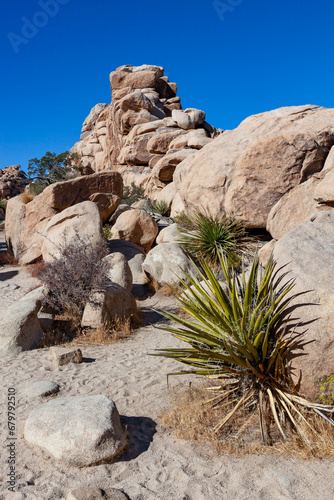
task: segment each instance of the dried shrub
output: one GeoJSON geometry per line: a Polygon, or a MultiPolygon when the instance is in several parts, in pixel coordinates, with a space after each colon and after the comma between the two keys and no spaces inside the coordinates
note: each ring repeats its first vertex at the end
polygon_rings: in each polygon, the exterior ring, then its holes
{"type": "Polygon", "coordinates": [[[130,206],[136,202],[140,200],[145,198],[145,193],[144,189],[132,182],[130,186],[125,186],[123,192],[122,204],[123,203],[127,204],[130,206]]]}
{"type": "Polygon", "coordinates": [[[41,278],[43,274],[45,271],[45,264],[41,259],[33,264],[31,264],[28,268],[29,274],[30,272],[31,277],[36,278],[41,280],[41,278]]]}
{"type": "Polygon", "coordinates": [[[289,441],[281,441],[278,431],[272,432],[273,446],[267,446],[260,442],[260,431],[258,426],[259,416],[258,412],[252,414],[244,409],[233,422],[218,435],[214,431],[214,427],[227,415],[228,409],[213,407],[208,402],[208,385],[199,382],[195,385],[183,386],[174,389],[171,395],[171,406],[161,414],[158,420],[161,425],[173,432],[176,437],[195,442],[208,452],[213,451],[219,455],[235,454],[239,455],[260,454],[270,454],[287,455],[302,459],[334,457],[334,427],[318,415],[303,415],[317,432],[312,433],[305,422],[300,422],[303,432],[310,442],[311,446],[305,447],[304,441],[295,433],[290,431],[288,435],[289,441]]]}
{"type": "Polygon", "coordinates": [[[58,313],[69,316],[78,321],[80,320],[86,303],[93,289],[103,287],[108,281],[107,275],[108,265],[103,259],[107,252],[106,244],[103,240],[96,244],[92,244],[90,240],[86,238],[82,238],[77,231],[74,238],[69,242],[66,242],[66,236],[63,243],[58,246],[59,257],[55,258],[50,262],[45,263],[44,267],[41,271],[39,277],[46,286],[49,292],[45,300],[46,305],[50,307],[58,313]]]}
{"type": "Polygon", "coordinates": [[[18,261],[14,255],[8,250],[6,250],[0,253],[0,265],[16,266],[20,265],[18,263],[18,261]]]}
{"type": "Polygon", "coordinates": [[[24,204],[28,204],[29,203],[35,198],[35,194],[29,191],[25,190],[20,196],[21,200],[24,204]]]}

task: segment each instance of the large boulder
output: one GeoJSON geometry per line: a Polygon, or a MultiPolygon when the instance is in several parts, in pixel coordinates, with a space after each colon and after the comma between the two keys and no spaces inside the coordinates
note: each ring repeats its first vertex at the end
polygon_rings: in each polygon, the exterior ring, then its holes
{"type": "Polygon", "coordinates": [[[45,229],[43,245],[41,251],[44,261],[51,261],[55,258],[60,258],[65,245],[78,244],[78,235],[82,241],[93,246],[97,246],[102,243],[103,239],[102,227],[98,209],[95,203],[90,201],[86,201],[70,207],[53,217],[48,223],[45,229]]]}
{"type": "Polygon", "coordinates": [[[34,348],[42,341],[44,334],[37,317],[37,315],[41,307],[41,300],[33,298],[24,298],[16,302],[1,312],[0,325],[0,356],[11,355],[16,355],[22,351],[26,351],[34,348]]]}
{"type": "Polygon", "coordinates": [[[136,302],[132,294],[126,289],[115,283],[109,283],[105,288],[97,290],[93,290],[85,307],[81,323],[82,327],[99,328],[113,324],[117,320],[121,321],[131,319],[136,315],[137,309],[136,302]]]}
{"type": "Polygon", "coordinates": [[[88,396],[72,396],[64,398],[58,398],[32,410],[25,424],[24,433],[25,441],[30,445],[39,447],[50,456],[68,465],[82,467],[112,459],[126,447],[126,438],[122,429],[119,415],[115,403],[106,396],[102,395],[90,395],[88,396]]]}
{"type": "Polygon", "coordinates": [[[293,303],[296,307],[292,313],[293,321],[299,324],[298,331],[306,331],[304,338],[307,343],[302,351],[304,355],[293,359],[293,365],[296,370],[296,379],[301,369],[301,389],[302,393],[312,398],[317,396],[319,392],[319,380],[323,377],[334,373],[334,279],[334,211],[322,211],[314,214],[306,221],[282,237],[274,246],[274,258],[277,262],[277,269],[281,269],[282,273],[289,272],[288,278],[296,278],[296,284],[291,294],[298,294],[293,303]]]}
{"type": "Polygon", "coordinates": [[[158,233],[158,228],[157,224],[151,216],[144,211],[135,209],[123,213],[119,216],[111,230],[111,235],[110,239],[120,239],[128,241],[140,246],[146,251],[150,249],[158,233]]]}
{"type": "Polygon", "coordinates": [[[315,173],[321,171],[330,150],[334,143],[334,109],[328,109],[316,106],[301,106],[284,108],[252,116],[243,121],[237,129],[225,132],[217,137],[193,156],[185,160],[176,167],[173,180],[187,212],[199,205],[208,206],[214,215],[223,211],[234,212],[249,228],[266,228],[268,214],[273,206],[288,192],[311,177],[315,173]]]}
{"type": "Polygon", "coordinates": [[[111,171],[106,171],[100,173],[89,175],[50,185],[43,192],[25,205],[20,197],[10,200],[6,214],[6,237],[8,246],[13,250],[15,256],[21,265],[32,263],[42,256],[42,247],[45,240],[45,231],[51,218],[69,207],[92,199],[98,208],[97,217],[103,222],[108,219],[118,206],[121,200],[123,192],[122,176],[119,172],[111,171]]]}
{"type": "Polygon", "coordinates": [[[194,268],[192,263],[185,253],[180,245],[173,243],[164,243],[156,246],[148,253],[143,264],[143,269],[150,277],[155,279],[157,283],[161,285],[166,284],[174,284],[178,282],[178,277],[184,278],[183,270],[189,273],[194,272],[194,268]]]}

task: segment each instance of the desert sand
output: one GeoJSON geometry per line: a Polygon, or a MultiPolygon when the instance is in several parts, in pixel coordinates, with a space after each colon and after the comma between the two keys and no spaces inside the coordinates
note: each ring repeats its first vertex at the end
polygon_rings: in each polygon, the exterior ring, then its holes
{"type": "MultiPolygon", "coordinates": [[[[133,500],[251,500],[255,499],[276,500],[290,499],[307,500],[332,500],[334,496],[334,459],[302,461],[292,457],[268,456],[227,456],[217,457],[213,451],[190,442],[178,439],[157,423],[158,416],[170,403],[170,397],[176,385],[186,384],[187,380],[172,376],[167,387],[167,374],[179,368],[179,364],[172,360],[149,356],[154,350],[175,345],[175,340],[168,333],[155,328],[164,320],[153,310],[173,307],[171,299],[158,294],[141,302],[146,324],[125,342],[111,345],[82,345],[83,363],[57,367],[52,365],[46,348],[22,353],[16,357],[8,356],[1,359],[1,439],[2,445],[0,474],[1,488],[0,499],[21,500],[56,500],[65,499],[70,490],[84,486],[121,489],[133,500]],[[31,410],[50,399],[29,399],[25,394],[25,388],[39,380],[49,380],[60,384],[59,398],[74,395],[105,394],[115,401],[121,417],[123,425],[127,427],[129,442],[127,450],[112,463],[85,468],[67,467],[47,456],[40,449],[27,447],[23,437],[24,424],[31,410]],[[6,396],[9,387],[14,387],[17,394],[17,481],[15,494],[6,489],[7,472],[6,455],[6,396]]],[[[15,290],[8,287],[1,288],[1,308],[6,307],[36,286],[36,280],[32,279],[24,268],[6,268],[0,268],[0,283],[20,285],[15,290]]]]}

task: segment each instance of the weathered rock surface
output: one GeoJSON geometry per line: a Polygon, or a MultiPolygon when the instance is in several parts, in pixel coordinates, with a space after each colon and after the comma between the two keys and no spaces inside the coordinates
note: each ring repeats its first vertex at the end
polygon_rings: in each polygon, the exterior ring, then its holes
{"type": "Polygon", "coordinates": [[[45,452],[57,460],[69,465],[80,466],[86,466],[98,463],[102,460],[111,460],[126,446],[126,439],[120,423],[120,418],[115,403],[107,397],[102,395],[94,396],[73,396],[65,398],[58,398],[34,409],[29,415],[24,427],[24,438],[29,445],[40,447],[45,452]]]}
{"type": "Polygon", "coordinates": [[[119,285],[113,283],[107,285],[104,289],[95,290],[91,293],[90,298],[85,307],[81,324],[83,327],[98,328],[111,325],[116,320],[125,320],[130,319],[136,315],[137,309],[136,302],[132,294],[127,290],[119,285]]]}
{"type": "Polygon", "coordinates": [[[31,398],[45,397],[58,393],[60,389],[60,386],[56,383],[52,381],[48,381],[42,380],[44,381],[39,381],[35,382],[26,388],[26,395],[31,398]]]}
{"type": "Polygon", "coordinates": [[[6,209],[6,241],[21,265],[32,263],[42,256],[42,248],[44,241],[45,230],[51,218],[69,207],[87,201],[92,198],[96,200],[99,216],[104,220],[110,216],[116,209],[122,197],[123,189],[122,177],[119,172],[111,171],[106,171],[101,173],[86,176],[50,185],[41,194],[25,205],[19,197],[11,199],[6,209]]]}
{"type": "Polygon", "coordinates": [[[157,281],[160,285],[177,283],[178,280],[177,276],[184,277],[182,270],[183,270],[189,273],[194,271],[193,265],[181,247],[175,243],[166,243],[155,246],[148,254],[143,264],[143,268],[145,272],[157,281]]]}
{"type": "Polygon", "coordinates": [[[81,348],[65,347],[51,347],[49,353],[50,351],[50,356],[53,362],[58,366],[63,366],[72,363],[76,364],[80,364],[83,358],[81,348]]]}
{"type": "Polygon", "coordinates": [[[6,199],[11,198],[18,195],[23,192],[25,188],[29,183],[25,173],[20,170],[20,165],[13,165],[0,170],[0,199],[6,199]]]}
{"type": "Polygon", "coordinates": [[[334,143],[334,110],[313,106],[301,106],[280,109],[252,116],[243,121],[237,129],[225,132],[194,155],[178,165],[174,173],[173,180],[187,211],[199,205],[209,207],[214,214],[224,211],[233,212],[241,218],[248,227],[261,228],[266,227],[268,214],[274,205],[287,193],[308,179],[323,168],[328,154],[334,143]]]}
{"type": "Polygon", "coordinates": [[[0,331],[0,356],[9,355],[15,355],[22,351],[30,350],[38,345],[44,337],[44,333],[38,321],[37,314],[41,307],[41,301],[31,298],[18,300],[4,311],[1,312],[0,331]]]}
{"type": "Polygon", "coordinates": [[[277,240],[306,220],[316,211],[319,206],[314,198],[316,189],[319,184],[320,180],[315,174],[305,182],[297,186],[289,192],[284,195],[272,208],[268,215],[267,224],[267,229],[273,238],[277,240]]]}
{"type": "Polygon", "coordinates": [[[119,216],[115,224],[111,230],[111,239],[120,239],[128,241],[140,246],[146,251],[150,249],[158,233],[158,226],[152,217],[142,210],[134,209],[123,213],[119,216]]]}
{"type": "Polygon", "coordinates": [[[143,65],[138,67],[130,66],[121,66],[111,73],[110,78],[113,102],[109,105],[98,105],[91,111],[84,124],[80,141],[75,144],[70,152],[78,154],[83,165],[88,169],[98,172],[112,167],[122,173],[125,185],[131,185],[132,181],[151,192],[150,183],[155,186],[150,170],[158,160],[154,157],[165,155],[169,151],[176,138],[186,135],[188,139],[174,149],[193,148],[195,152],[221,132],[205,122],[205,112],[192,108],[183,111],[177,92],[177,85],[164,76],[164,69],[158,66],[143,65]],[[190,129],[192,135],[186,133],[190,129]]]}
{"type": "Polygon", "coordinates": [[[121,286],[131,293],[133,281],[132,273],[130,267],[126,258],[123,254],[119,252],[115,252],[106,256],[103,260],[107,263],[109,269],[108,270],[107,275],[111,282],[115,283],[121,286]]]}
{"type": "MultiPolygon", "coordinates": [[[[303,393],[310,397],[316,397],[319,392],[318,380],[323,377],[334,373],[334,317],[333,313],[334,301],[334,211],[322,211],[314,214],[309,219],[286,234],[274,245],[274,256],[278,268],[287,265],[282,272],[289,272],[288,278],[296,277],[296,283],[292,293],[299,294],[292,303],[299,306],[293,311],[294,322],[300,323],[299,330],[306,330],[304,338],[309,344],[304,347],[303,351],[304,355],[293,360],[293,366],[302,372],[301,389],[303,393]]],[[[297,378],[300,373],[296,372],[297,378]]]]}
{"type": "Polygon", "coordinates": [[[95,203],[90,201],[86,201],[70,207],[69,207],[53,217],[48,223],[44,232],[45,235],[43,245],[41,250],[44,261],[48,262],[56,258],[60,258],[64,245],[78,244],[77,238],[79,234],[82,241],[93,247],[99,245],[103,241],[103,237],[101,221],[99,215],[99,211],[95,203]]]}
{"type": "Polygon", "coordinates": [[[178,228],[177,224],[174,223],[166,227],[160,231],[157,237],[156,242],[158,244],[166,243],[170,243],[176,241],[180,236],[180,232],[178,228]]]}
{"type": "Polygon", "coordinates": [[[145,285],[149,281],[147,277],[142,268],[142,265],[145,259],[145,253],[143,249],[139,246],[135,244],[124,240],[114,239],[108,241],[108,250],[111,254],[115,252],[119,252],[125,256],[128,262],[133,278],[133,285],[145,285]]]}

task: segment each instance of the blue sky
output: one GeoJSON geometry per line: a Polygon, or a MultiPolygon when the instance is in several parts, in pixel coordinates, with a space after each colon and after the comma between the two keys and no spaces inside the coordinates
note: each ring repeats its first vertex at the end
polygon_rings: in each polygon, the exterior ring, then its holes
{"type": "Polygon", "coordinates": [[[92,107],[99,102],[110,102],[109,73],[122,64],[139,65],[145,63],[162,65],[171,81],[177,81],[183,107],[196,107],[206,111],[208,121],[215,126],[225,129],[235,128],[246,116],[283,106],[307,104],[316,104],[328,107],[334,106],[333,30],[334,0],[221,0],[168,0],[170,2],[121,0],[13,0],[3,3],[0,24],[0,59],[2,71],[0,82],[1,110],[0,137],[0,167],[18,163],[26,170],[29,158],[40,157],[48,150],[59,153],[71,148],[79,138],[82,123],[92,107]]]}

